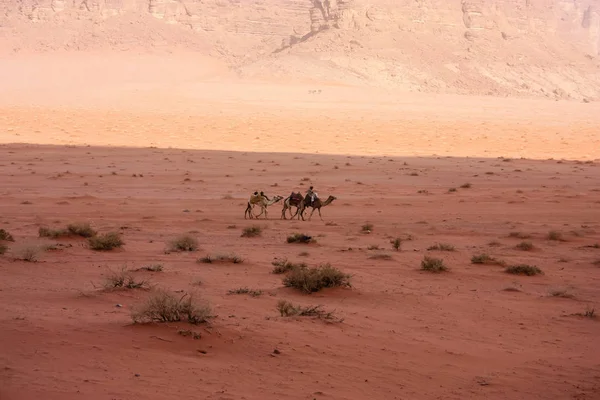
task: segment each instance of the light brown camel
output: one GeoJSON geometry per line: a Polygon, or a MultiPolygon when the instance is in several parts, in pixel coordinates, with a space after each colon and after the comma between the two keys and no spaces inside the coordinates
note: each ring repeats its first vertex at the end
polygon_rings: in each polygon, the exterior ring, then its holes
{"type": "Polygon", "coordinates": [[[321,211],[319,210],[323,207],[327,206],[337,199],[335,196],[331,195],[323,202],[317,197],[311,205],[310,202],[310,197],[308,194],[302,201],[300,205],[298,215],[298,219],[302,218],[304,222],[304,213],[307,207],[311,207],[313,208],[309,216],[309,221],[310,221],[315,210],[318,210],[319,215],[322,221],[321,211]]]}
{"type": "Polygon", "coordinates": [[[300,206],[303,200],[302,194],[299,191],[298,193],[292,192],[291,195],[286,198],[283,203],[283,207],[281,217],[283,219],[287,219],[285,213],[289,210],[290,215],[290,219],[293,219],[298,213],[300,209],[300,206]],[[291,207],[296,207],[296,213],[292,215],[291,207]]]}
{"type": "Polygon", "coordinates": [[[245,220],[248,216],[251,219],[260,217],[264,212],[266,220],[268,215],[267,212],[267,207],[278,202],[284,198],[278,195],[274,196],[271,200],[267,200],[264,196],[258,195],[251,195],[250,199],[247,204],[247,207],[245,211],[245,220]],[[261,212],[257,215],[253,215],[253,210],[255,206],[259,206],[261,208],[261,212]]]}

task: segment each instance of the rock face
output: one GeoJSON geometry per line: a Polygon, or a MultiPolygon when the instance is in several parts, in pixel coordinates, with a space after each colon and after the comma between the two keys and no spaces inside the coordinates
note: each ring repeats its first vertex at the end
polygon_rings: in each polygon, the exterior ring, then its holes
{"type": "Polygon", "coordinates": [[[504,95],[532,95],[593,98],[598,96],[600,84],[598,59],[600,55],[600,0],[88,0],[3,0],[0,5],[0,51],[5,54],[33,51],[117,49],[185,48],[203,52],[224,60],[243,77],[269,76],[336,81],[348,83],[381,85],[412,90],[504,95]]]}

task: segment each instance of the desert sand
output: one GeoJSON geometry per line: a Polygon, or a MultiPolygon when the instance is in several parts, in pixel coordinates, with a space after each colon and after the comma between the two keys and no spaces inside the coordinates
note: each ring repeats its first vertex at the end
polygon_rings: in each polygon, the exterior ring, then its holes
{"type": "MultiPolygon", "coordinates": [[[[276,41],[258,34],[271,28],[279,40],[287,30],[309,33],[319,19],[304,20],[308,6],[251,6],[248,13],[220,19],[223,30],[204,31],[193,24],[216,24],[211,15],[199,22],[192,6],[183,11],[151,0],[150,15],[120,12],[112,2],[83,2],[92,11],[69,11],[68,2],[53,1],[45,8],[26,1],[4,6],[0,61],[0,227],[14,236],[0,257],[0,400],[68,399],[590,399],[600,399],[600,357],[598,353],[600,290],[600,103],[595,100],[597,59],[585,57],[580,31],[570,29],[572,42],[549,49],[529,30],[527,46],[517,47],[519,30],[510,30],[514,47],[497,49],[501,61],[521,52],[524,59],[519,82],[497,87],[488,82],[435,75],[436,81],[391,84],[371,69],[350,71],[319,63],[309,50],[336,55],[324,45],[368,37],[339,26],[273,55],[262,54],[276,41]],[[210,305],[212,316],[207,323],[133,323],[132,312],[154,292],[149,288],[107,289],[103,285],[107,277],[123,268],[152,287],[198,296],[210,305]],[[313,185],[323,201],[331,194],[337,198],[309,220],[281,220],[282,201],[268,207],[268,219],[246,220],[243,213],[252,191],[284,197],[313,185]],[[273,274],[273,263],[285,259],[314,267],[328,263],[351,276],[351,287],[326,288],[310,295],[283,285],[285,275],[273,274]],[[73,223],[89,223],[99,234],[118,232],[124,246],[108,251],[94,251],[85,237],[40,238],[39,228],[59,229],[73,223]],[[283,299],[302,306],[320,306],[335,319],[280,315],[276,305],[283,299]],[[519,91],[520,82],[533,80],[535,55],[553,85],[519,91]],[[183,234],[198,239],[196,251],[166,251],[170,242],[183,234]],[[448,270],[437,274],[420,269],[425,256],[442,259],[448,270]],[[202,263],[199,259],[214,254],[236,254],[242,263],[202,263]],[[533,276],[509,274],[505,268],[523,264],[538,267],[543,273],[533,276]],[[286,243],[294,232],[312,236],[314,243],[286,243]],[[242,237],[243,229],[255,226],[263,230],[258,237],[242,237]],[[477,264],[472,257],[487,254],[499,263],[477,264]],[[84,27],[95,26],[95,35],[74,34],[84,27]],[[242,22],[255,15],[252,36],[242,22]],[[220,38],[219,44],[205,42],[209,31],[220,38]],[[551,52],[568,49],[554,64],[551,52]],[[141,268],[159,264],[164,268],[154,273],[141,268]],[[257,295],[229,293],[247,287],[257,295]],[[195,34],[180,30],[183,23],[193,25],[195,34]],[[289,21],[265,28],[276,17],[289,21]],[[335,80],[320,67],[338,71],[335,80]],[[355,81],[356,73],[370,82],[355,81]],[[399,250],[390,242],[401,239],[399,250]]],[[[352,22],[381,35],[392,19],[382,17],[383,0],[377,8],[341,7],[336,24],[352,22]],[[364,15],[385,25],[361,26],[364,15]]],[[[455,11],[433,15],[430,8],[413,17],[426,22],[410,41],[435,34],[428,21],[449,21],[455,11]]],[[[443,44],[433,41],[421,53],[409,43],[401,42],[422,65],[431,65],[443,44]]],[[[564,14],[552,9],[535,17],[557,30],[568,29],[552,20],[564,14]]],[[[468,27],[473,65],[483,66],[474,36],[485,34],[468,27]]],[[[563,15],[584,15],[595,8],[582,3],[563,15]]],[[[382,50],[363,45],[364,57],[378,58],[382,50]]],[[[492,53],[497,43],[490,39],[478,49],[492,53]]],[[[511,21],[524,17],[508,13],[512,2],[501,2],[511,21]]],[[[201,7],[238,7],[206,1],[201,7]]],[[[450,46],[463,46],[455,36],[450,46]]]]}

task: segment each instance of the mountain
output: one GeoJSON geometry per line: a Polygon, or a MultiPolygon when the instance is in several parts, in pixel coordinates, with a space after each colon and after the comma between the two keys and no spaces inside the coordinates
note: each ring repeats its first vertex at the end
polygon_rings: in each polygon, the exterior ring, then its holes
{"type": "Polygon", "coordinates": [[[600,97],[600,0],[277,0],[6,0],[0,4],[0,53],[4,58],[20,54],[64,52],[109,52],[113,53],[192,52],[215,60],[242,79],[372,86],[411,91],[507,96],[539,96],[590,101],[600,97]]]}

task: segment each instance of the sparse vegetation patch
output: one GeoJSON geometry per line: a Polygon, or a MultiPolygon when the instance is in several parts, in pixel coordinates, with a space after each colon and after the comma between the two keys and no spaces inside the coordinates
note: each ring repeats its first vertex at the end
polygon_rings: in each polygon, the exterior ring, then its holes
{"type": "Polygon", "coordinates": [[[14,238],[10,233],[3,229],[0,229],[0,241],[9,241],[14,242],[14,238]]]}
{"type": "Polygon", "coordinates": [[[308,268],[292,268],[283,279],[284,286],[295,288],[306,293],[310,293],[317,292],[325,288],[338,287],[351,287],[350,280],[351,276],[333,267],[329,263],[318,267],[308,268]]]}
{"type": "Polygon", "coordinates": [[[373,231],[373,224],[369,223],[365,223],[361,228],[361,231],[364,233],[369,233],[373,231]]]}
{"type": "Polygon", "coordinates": [[[146,302],[134,308],[131,316],[134,323],[167,322],[173,322],[186,321],[192,324],[199,324],[207,322],[212,318],[210,306],[206,303],[199,300],[193,295],[186,293],[182,295],[161,289],[155,289],[147,298],[146,302]]]}
{"type": "Polygon", "coordinates": [[[67,226],[67,230],[73,235],[80,236],[86,238],[94,237],[97,233],[91,226],[89,223],[72,223],[67,226]]]}
{"type": "Polygon", "coordinates": [[[108,251],[113,249],[122,247],[124,243],[119,233],[115,232],[110,232],[105,234],[92,237],[88,239],[89,246],[92,250],[103,251],[108,251]]]}
{"type": "Polygon", "coordinates": [[[504,262],[496,259],[492,257],[487,254],[480,254],[479,255],[475,255],[471,258],[471,262],[474,264],[497,265],[504,265],[504,262]]]}
{"type": "Polygon", "coordinates": [[[521,232],[510,232],[509,235],[509,237],[523,239],[527,239],[531,238],[531,235],[521,232]]]}
{"type": "Polygon", "coordinates": [[[402,240],[401,238],[396,238],[390,241],[390,244],[391,242],[393,248],[397,251],[401,250],[402,240]]]}
{"type": "Polygon", "coordinates": [[[393,258],[391,255],[383,253],[377,253],[379,254],[374,254],[370,256],[369,255],[369,259],[378,260],[392,260],[393,258]]]}
{"type": "Polygon", "coordinates": [[[425,271],[433,272],[434,273],[438,273],[448,271],[448,267],[444,263],[442,259],[425,256],[421,263],[421,269],[425,271]]]}
{"type": "Polygon", "coordinates": [[[229,295],[238,294],[247,294],[253,297],[257,297],[261,295],[263,293],[262,290],[258,290],[250,289],[246,287],[242,287],[244,288],[240,288],[227,291],[229,295]]]}
{"type": "Polygon", "coordinates": [[[445,243],[437,243],[427,248],[427,250],[432,251],[455,251],[455,247],[453,245],[445,243]]]}
{"type": "Polygon", "coordinates": [[[181,235],[176,238],[172,240],[168,243],[167,250],[173,252],[192,252],[198,250],[199,245],[197,239],[189,235],[181,235]]]}
{"type": "Polygon", "coordinates": [[[321,305],[313,306],[306,306],[295,305],[289,301],[283,300],[279,300],[277,304],[277,309],[282,317],[291,317],[295,316],[304,317],[315,317],[319,319],[328,320],[342,323],[343,319],[337,318],[333,312],[328,312],[323,310],[321,305]]]}
{"type": "Polygon", "coordinates": [[[217,254],[213,255],[208,255],[199,259],[198,262],[203,263],[231,263],[236,264],[243,263],[243,259],[235,254],[217,254]]]}
{"type": "Polygon", "coordinates": [[[243,231],[241,235],[243,237],[255,237],[260,236],[262,232],[262,228],[258,226],[250,226],[252,227],[247,227],[243,229],[243,231]]]}
{"type": "Polygon", "coordinates": [[[144,281],[137,281],[133,276],[126,268],[122,268],[120,271],[116,272],[112,271],[106,276],[104,280],[103,287],[108,290],[115,289],[137,289],[139,288],[146,289],[149,287],[148,282],[144,281]]]}
{"type": "Polygon", "coordinates": [[[312,238],[312,237],[305,234],[300,233],[296,233],[287,237],[287,243],[312,243],[316,241],[312,238]]]}
{"type": "Polygon", "coordinates": [[[529,251],[533,250],[534,247],[532,243],[528,241],[524,241],[516,245],[516,248],[523,251],[529,251]]]}
{"type": "Polygon", "coordinates": [[[286,260],[288,259],[284,259],[284,260],[273,261],[272,264],[274,267],[272,271],[273,274],[283,274],[297,268],[307,268],[307,265],[304,263],[293,263],[286,260]]]}
{"type": "Polygon", "coordinates": [[[550,231],[547,236],[548,241],[549,240],[556,241],[566,241],[563,236],[561,232],[555,231],[550,231]]]}
{"type": "Polygon", "coordinates": [[[6,244],[0,243],[0,255],[1,255],[5,254],[8,249],[8,246],[4,245],[6,244]]]}
{"type": "Polygon", "coordinates": [[[163,270],[163,265],[161,264],[153,264],[145,266],[139,268],[138,270],[143,270],[153,272],[162,272],[163,270]]]}
{"type": "Polygon", "coordinates": [[[536,266],[533,266],[525,264],[518,264],[520,265],[515,265],[507,267],[505,271],[508,273],[513,274],[519,275],[534,276],[534,275],[543,274],[542,270],[536,266]]]}

